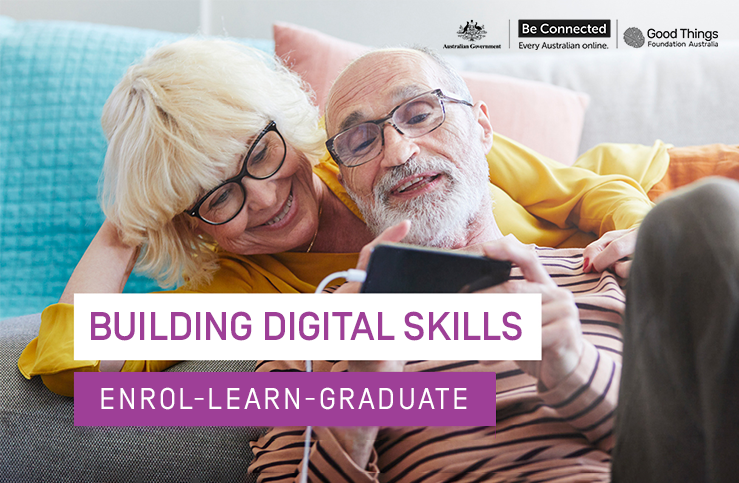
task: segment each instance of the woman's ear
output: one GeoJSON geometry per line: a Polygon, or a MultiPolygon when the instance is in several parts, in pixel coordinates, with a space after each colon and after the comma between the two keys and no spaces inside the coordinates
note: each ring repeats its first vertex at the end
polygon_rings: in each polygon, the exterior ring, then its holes
{"type": "Polygon", "coordinates": [[[474,112],[477,116],[476,120],[482,129],[480,139],[483,145],[484,151],[486,153],[492,148],[494,134],[489,117],[487,105],[483,101],[479,101],[473,106],[474,112]]]}
{"type": "Polygon", "coordinates": [[[206,234],[202,227],[203,222],[197,218],[191,217],[188,214],[187,220],[190,224],[189,228],[195,236],[201,237],[201,236],[206,234]]]}

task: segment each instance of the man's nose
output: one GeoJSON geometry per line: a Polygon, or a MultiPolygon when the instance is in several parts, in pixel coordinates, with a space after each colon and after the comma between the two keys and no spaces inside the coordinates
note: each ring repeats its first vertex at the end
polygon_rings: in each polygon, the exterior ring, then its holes
{"type": "Polygon", "coordinates": [[[420,150],[414,139],[408,137],[400,133],[395,127],[388,123],[383,127],[384,131],[384,149],[382,161],[382,165],[386,167],[398,166],[404,164],[414,156],[418,154],[420,150]]]}

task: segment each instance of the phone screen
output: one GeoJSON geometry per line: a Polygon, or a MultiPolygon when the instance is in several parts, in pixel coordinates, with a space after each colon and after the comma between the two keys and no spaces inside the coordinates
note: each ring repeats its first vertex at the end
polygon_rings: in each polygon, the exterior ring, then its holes
{"type": "Polygon", "coordinates": [[[369,261],[366,279],[362,286],[361,293],[447,293],[470,292],[503,283],[510,278],[511,262],[495,260],[482,256],[444,250],[400,244],[383,244],[375,247],[369,261]]]}

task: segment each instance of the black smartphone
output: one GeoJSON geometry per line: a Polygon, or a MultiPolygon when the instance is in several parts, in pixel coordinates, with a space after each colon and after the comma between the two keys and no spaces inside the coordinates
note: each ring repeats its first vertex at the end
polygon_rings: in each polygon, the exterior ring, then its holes
{"type": "Polygon", "coordinates": [[[361,288],[361,293],[447,293],[470,292],[496,285],[506,281],[510,278],[511,262],[500,261],[481,256],[459,252],[394,243],[378,245],[372,252],[368,265],[366,279],[361,288]]]}

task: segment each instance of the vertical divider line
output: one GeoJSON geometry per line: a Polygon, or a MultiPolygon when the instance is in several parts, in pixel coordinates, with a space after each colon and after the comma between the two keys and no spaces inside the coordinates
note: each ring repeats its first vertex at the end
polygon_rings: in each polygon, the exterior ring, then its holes
{"type": "Polygon", "coordinates": [[[199,14],[200,32],[205,36],[211,35],[212,5],[211,0],[200,0],[199,4],[200,10],[199,14]]]}

